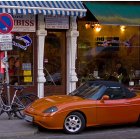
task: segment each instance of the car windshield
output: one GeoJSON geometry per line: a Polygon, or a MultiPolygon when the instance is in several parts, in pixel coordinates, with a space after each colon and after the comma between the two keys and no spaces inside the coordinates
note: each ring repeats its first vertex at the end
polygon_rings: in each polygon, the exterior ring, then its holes
{"type": "Polygon", "coordinates": [[[77,89],[70,93],[70,95],[74,96],[78,96],[84,98],[90,98],[99,91],[99,89],[103,86],[101,84],[97,84],[93,83],[95,84],[91,83],[93,84],[87,83],[86,83],[81,86],[77,88],[77,89]]]}

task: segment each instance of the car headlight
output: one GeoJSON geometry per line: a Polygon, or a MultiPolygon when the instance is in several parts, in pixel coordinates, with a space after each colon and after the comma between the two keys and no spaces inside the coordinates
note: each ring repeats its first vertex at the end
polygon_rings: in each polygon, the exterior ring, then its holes
{"type": "Polygon", "coordinates": [[[55,106],[53,106],[43,111],[43,113],[52,113],[57,111],[59,109],[55,106]]]}

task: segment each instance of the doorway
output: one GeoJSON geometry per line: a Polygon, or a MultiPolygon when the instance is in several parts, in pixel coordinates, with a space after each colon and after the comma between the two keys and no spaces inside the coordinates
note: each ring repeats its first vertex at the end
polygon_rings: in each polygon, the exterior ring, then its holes
{"type": "Polygon", "coordinates": [[[45,90],[44,92],[45,96],[51,95],[66,94],[66,32],[64,31],[51,31],[47,30],[47,35],[45,39],[44,57],[44,71],[46,80],[45,85],[45,90]]]}

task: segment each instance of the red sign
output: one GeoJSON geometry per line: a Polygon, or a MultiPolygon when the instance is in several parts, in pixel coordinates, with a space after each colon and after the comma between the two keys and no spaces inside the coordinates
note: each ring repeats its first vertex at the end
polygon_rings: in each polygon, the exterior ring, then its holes
{"type": "Polygon", "coordinates": [[[0,13],[0,33],[5,34],[10,33],[13,28],[14,22],[14,21],[11,15],[7,13],[0,13]]]}

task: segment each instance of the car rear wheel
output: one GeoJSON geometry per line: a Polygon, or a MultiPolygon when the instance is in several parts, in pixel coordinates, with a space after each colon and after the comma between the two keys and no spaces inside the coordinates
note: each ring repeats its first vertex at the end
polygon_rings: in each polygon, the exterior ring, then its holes
{"type": "Polygon", "coordinates": [[[74,113],[69,114],[66,118],[64,122],[64,129],[66,133],[74,134],[79,133],[85,128],[85,119],[83,115],[81,113],[77,112],[72,112],[74,113]]]}

